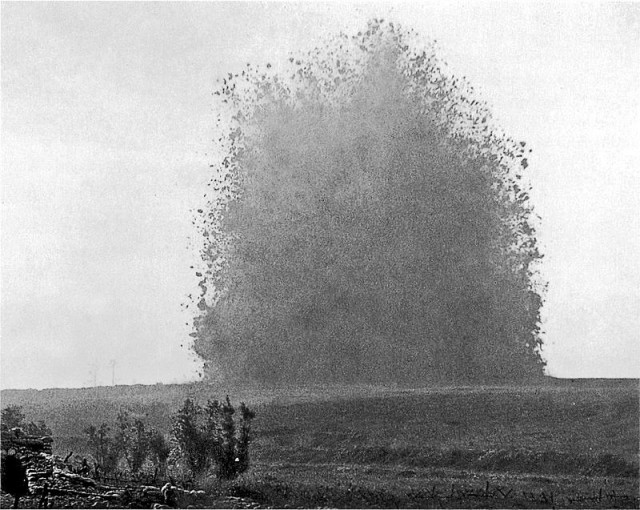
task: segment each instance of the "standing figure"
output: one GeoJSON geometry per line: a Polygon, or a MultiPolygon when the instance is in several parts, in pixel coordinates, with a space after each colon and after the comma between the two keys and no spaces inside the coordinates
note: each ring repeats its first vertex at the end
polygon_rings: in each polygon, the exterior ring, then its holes
{"type": "Polygon", "coordinates": [[[13,508],[18,508],[20,497],[28,495],[29,491],[26,469],[22,462],[16,453],[3,453],[1,460],[1,490],[14,496],[14,503],[13,508]]]}

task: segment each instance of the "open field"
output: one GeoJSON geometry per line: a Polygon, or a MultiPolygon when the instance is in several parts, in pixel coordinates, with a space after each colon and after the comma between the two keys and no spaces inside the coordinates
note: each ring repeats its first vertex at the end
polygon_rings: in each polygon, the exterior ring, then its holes
{"type": "Polygon", "coordinates": [[[141,386],[74,390],[2,391],[2,406],[21,404],[29,420],[44,419],[54,432],[54,448],[59,454],[87,452],[82,430],[87,425],[113,421],[121,405],[146,416],[147,423],[168,432],[171,414],[188,394],[202,401],[230,394],[232,401],[245,400],[256,412],[251,471],[224,488],[228,493],[253,499],[265,506],[288,507],[544,507],[608,508],[617,507],[638,507],[639,391],[638,380],[550,380],[534,386],[405,388],[370,386],[242,389],[236,391],[204,384],[141,386]]]}

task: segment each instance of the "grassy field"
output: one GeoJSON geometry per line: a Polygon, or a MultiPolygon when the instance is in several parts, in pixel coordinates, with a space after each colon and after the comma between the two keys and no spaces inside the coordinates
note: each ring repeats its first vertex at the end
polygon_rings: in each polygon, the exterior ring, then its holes
{"type": "Polygon", "coordinates": [[[2,405],[21,404],[29,420],[44,419],[54,431],[57,453],[86,452],[82,430],[87,424],[112,423],[120,406],[145,416],[148,423],[168,432],[171,414],[187,395],[202,401],[229,395],[234,402],[245,400],[256,412],[251,471],[224,488],[229,493],[258,500],[263,505],[281,507],[488,507],[507,508],[560,507],[593,508],[638,507],[639,393],[638,381],[575,380],[569,381],[550,380],[537,385],[500,387],[439,387],[417,388],[367,386],[331,386],[303,388],[247,388],[236,391],[204,384],[140,386],[76,390],[2,391],[2,405]]]}

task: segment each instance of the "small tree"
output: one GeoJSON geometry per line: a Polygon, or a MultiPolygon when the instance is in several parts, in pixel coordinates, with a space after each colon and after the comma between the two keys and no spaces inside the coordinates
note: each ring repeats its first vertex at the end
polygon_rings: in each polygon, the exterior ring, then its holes
{"type": "Polygon", "coordinates": [[[199,474],[204,472],[209,466],[207,451],[206,436],[201,429],[198,423],[203,409],[188,397],[182,406],[174,416],[173,434],[176,443],[190,471],[194,474],[199,474]]]}
{"type": "Polygon", "coordinates": [[[17,427],[22,427],[25,417],[21,406],[11,405],[1,410],[1,421],[3,429],[11,429],[17,427]]]}
{"type": "Polygon", "coordinates": [[[205,409],[209,432],[208,441],[210,445],[210,451],[218,467],[218,473],[221,479],[230,479],[236,476],[236,465],[237,440],[235,436],[236,427],[233,418],[235,410],[231,404],[228,395],[225,402],[213,401],[209,401],[205,409]]]}
{"type": "Polygon", "coordinates": [[[196,404],[190,399],[185,400],[183,407],[174,416],[173,434],[178,447],[190,470],[196,476],[203,474],[214,464],[217,468],[218,477],[224,479],[230,479],[234,478],[247,469],[249,464],[248,447],[250,440],[250,424],[255,414],[246,407],[243,402],[240,407],[239,433],[236,433],[237,428],[233,418],[235,411],[227,395],[225,402],[213,401],[208,401],[204,408],[196,404]]]}
{"type": "Polygon", "coordinates": [[[171,452],[171,449],[169,444],[162,433],[156,429],[151,429],[148,440],[149,452],[152,461],[155,465],[161,478],[164,478],[166,474],[167,464],[168,459],[171,452]]]}
{"type": "Polygon", "coordinates": [[[1,418],[2,426],[2,430],[7,431],[14,428],[21,428],[26,435],[37,436],[52,436],[52,431],[43,420],[40,420],[36,423],[32,421],[28,423],[25,422],[26,418],[21,406],[15,405],[10,405],[3,409],[1,418]]]}
{"type": "Polygon", "coordinates": [[[118,448],[114,441],[110,436],[110,429],[104,422],[98,429],[93,425],[86,428],[84,432],[88,437],[88,443],[98,467],[102,469],[105,474],[114,472],[117,467],[119,460],[119,453],[118,448]]]}
{"type": "Polygon", "coordinates": [[[118,423],[118,430],[116,434],[115,442],[119,451],[124,457],[131,472],[135,474],[139,472],[149,453],[149,433],[145,431],[145,426],[143,421],[137,418],[132,421],[129,414],[126,410],[121,410],[118,415],[117,419],[118,423]]]}
{"type": "Polygon", "coordinates": [[[246,471],[249,466],[249,444],[252,439],[251,432],[251,423],[255,416],[255,413],[248,408],[244,403],[241,403],[239,408],[240,412],[240,426],[237,449],[237,458],[238,460],[237,469],[239,473],[246,471]]]}

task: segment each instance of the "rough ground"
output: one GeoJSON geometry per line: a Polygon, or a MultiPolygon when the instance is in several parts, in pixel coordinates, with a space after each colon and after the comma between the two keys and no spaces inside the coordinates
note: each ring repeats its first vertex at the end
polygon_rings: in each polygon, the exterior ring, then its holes
{"type": "Polygon", "coordinates": [[[55,433],[54,453],[64,456],[69,451],[87,455],[82,429],[89,424],[111,423],[121,406],[145,416],[149,424],[168,433],[171,416],[188,394],[202,402],[229,394],[233,402],[244,400],[256,411],[250,470],[219,494],[239,499],[221,499],[209,494],[208,507],[302,507],[383,508],[639,508],[638,468],[640,427],[638,380],[616,381],[599,380],[567,381],[551,380],[543,384],[481,387],[429,387],[333,386],[305,388],[241,388],[237,390],[209,385],[109,388],[12,392],[2,405],[21,404],[30,420],[45,420],[55,433]]]}

